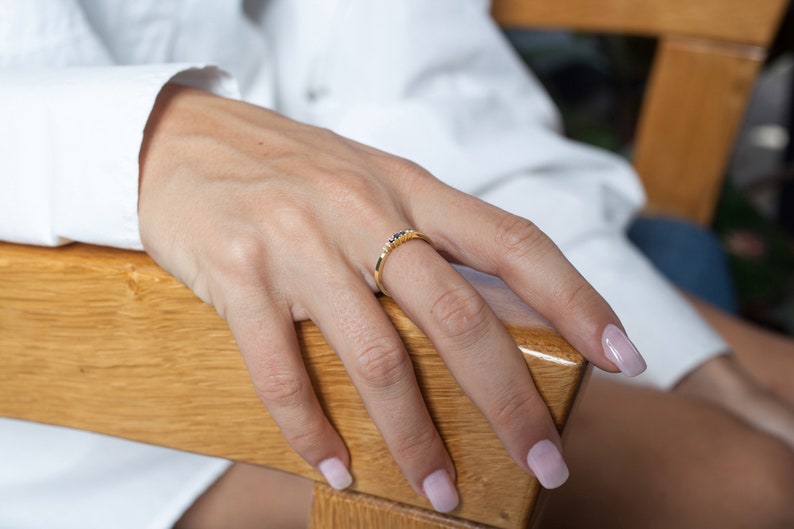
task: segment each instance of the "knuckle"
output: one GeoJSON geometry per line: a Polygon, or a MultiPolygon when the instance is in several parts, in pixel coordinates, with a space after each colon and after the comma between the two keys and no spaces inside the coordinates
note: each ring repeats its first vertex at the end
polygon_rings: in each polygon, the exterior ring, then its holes
{"type": "Polygon", "coordinates": [[[401,435],[392,443],[391,450],[394,457],[404,465],[427,457],[427,455],[433,453],[433,446],[437,439],[435,431],[431,428],[422,428],[415,432],[401,435]]]}
{"type": "Polygon", "coordinates": [[[498,428],[509,428],[521,423],[523,419],[532,414],[533,408],[538,404],[539,398],[531,393],[526,391],[518,392],[513,391],[499,396],[493,403],[491,409],[491,422],[498,428]]]}
{"type": "Polygon", "coordinates": [[[432,175],[423,167],[412,161],[401,157],[393,156],[389,156],[387,163],[388,170],[394,177],[397,181],[401,182],[400,187],[403,188],[413,189],[414,185],[420,182],[424,182],[429,179],[433,179],[432,175]]]}
{"type": "Polygon", "coordinates": [[[363,382],[371,387],[387,387],[392,386],[403,380],[412,369],[409,358],[400,347],[396,347],[387,339],[375,339],[366,343],[354,354],[356,373],[363,382]]]}
{"type": "Polygon", "coordinates": [[[292,428],[282,428],[282,433],[286,441],[298,452],[304,452],[310,450],[316,450],[317,447],[321,446],[327,441],[325,429],[319,424],[301,424],[300,428],[296,429],[292,428]]]}
{"type": "Polygon", "coordinates": [[[382,192],[377,182],[368,175],[358,170],[337,170],[332,179],[328,179],[327,183],[323,188],[322,192],[327,203],[333,204],[335,209],[339,211],[351,211],[357,214],[377,215],[378,205],[382,198],[382,192]],[[341,181],[345,185],[338,185],[341,181]]]}
{"type": "Polygon", "coordinates": [[[312,206],[309,202],[297,197],[283,195],[274,201],[275,205],[271,210],[270,217],[267,223],[270,232],[282,234],[286,233],[295,234],[303,234],[311,232],[317,223],[316,218],[316,214],[312,206]]]}
{"type": "Polygon", "coordinates": [[[393,171],[398,174],[413,177],[425,176],[426,170],[418,164],[408,159],[395,156],[390,158],[390,163],[393,171]]]}
{"type": "Polygon", "coordinates": [[[346,139],[342,136],[336,133],[328,127],[319,126],[312,129],[312,133],[318,135],[320,139],[329,142],[342,143],[346,143],[346,139]]]}
{"type": "Polygon", "coordinates": [[[230,234],[223,243],[222,251],[214,252],[214,257],[220,261],[219,266],[224,273],[235,278],[247,278],[256,275],[266,257],[265,247],[261,240],[253,234],[245,233],[230,234]]]}
{"type": "Polygon", "coordinates": [[[254,386],[257,394],[264,403],[268,406],[273,405],[286,408],[293,407],[301,404],[305,400],[308,388],[306,383],[301,378],[288,373],[274,372],[259,375],[254,381],[254,386]]]}
{"type": "Polygon", "coordinates": [[[488,321],[489,308],[486,302],[473,290],[462,286],[443,291],[431,305],[431,314],[437,326],[443,330],[447,336],[462,344],[470,344],[475,343],[484,337],[488,330],[488,321]]]}
{"type": "Polygon", "coordinates": [[[559,299],[565,313],[576,315],[586,312],[588,308],[592,306],[600,300],[595,290],[591,288],[589,284],[583,280],[578,282],[572,289],[566,285],[567,290],[556,297],[559,299]]]}
{"type": "Polygon", "coordinates": [[[515,215],[507,215],[498,227],[495,239],[498,253],[509,261],[522,261],[529,255],[549,248],[550,241],[542,231],[531,221],[515,215]]]}

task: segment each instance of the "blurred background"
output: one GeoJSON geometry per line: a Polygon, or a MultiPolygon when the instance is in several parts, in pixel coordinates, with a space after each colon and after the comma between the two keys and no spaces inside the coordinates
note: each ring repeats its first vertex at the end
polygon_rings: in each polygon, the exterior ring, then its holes
{"type": "MultiPolygon", "coordinates": [[[[794,336],[794,11],[789,8],[761,73],[736,142],[713,223],[711,227],[728,257],[740,314],[762,325],[794,336]]],[[[547,89],[561,111],[566,133],[569,137],[605,148],[631,159],[634,131],[645,85],[655,50],[654,40],[638,37],[604,36],[542,31],[508,31],[507,36],[547,89]]]]}

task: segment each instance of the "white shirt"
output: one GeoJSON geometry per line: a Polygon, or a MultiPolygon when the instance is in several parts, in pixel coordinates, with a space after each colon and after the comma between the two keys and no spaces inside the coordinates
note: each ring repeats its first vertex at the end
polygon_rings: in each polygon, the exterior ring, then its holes
{"type": "MultiPolygon", "coordinates": [[[[621,231],[645,199],[632,169],[616,156],[563,139],[556,110],[489,18],[487,2],[480,0],[250,0],[243,3],[220,0],[0,0],[0,240],[48,245],[77,241],[141,249],[137,220],[138,153],[144,125],[160,87],[171,80],[260,104],[418,162],[444,181],[531,220],[545,230],[616,311],[650,366],[639,381],[666,388],[706,359],[726,349],[725,344],[626,240],[621,231]]],[[[58,505],[57,527],[126,527],[167,527],[224,468],[226,462],[126,443],[81,433],[45,430],[62,452],[40,455],[29,449],[45,428],[4,420],[0,428],[0,466],[0,527],[50,527],[37,505],[58,505]],[[106,464],[135,469],[134,459],[159,462],[136,472],[116,472],[114,480],[134,501],[127,506],[143,518],[124,517],[124,506],[96,502],[91,476],[106,464]],[[23,489],[15,486],[21,475],[16,460],[25,460],[36,479],[23,489]],[[76,517],[70,519],[62,496],[68,488],[76,517]],[[82,517],[84,512],[100,509],[93,526],[82,517]],[[79,484],[63,489],[50,484],[79,484]]]]}

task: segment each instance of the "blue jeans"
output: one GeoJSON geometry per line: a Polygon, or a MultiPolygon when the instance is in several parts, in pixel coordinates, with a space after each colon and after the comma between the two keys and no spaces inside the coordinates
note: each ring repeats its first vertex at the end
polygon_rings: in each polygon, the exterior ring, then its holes
{"type": "Polygon", "coordinates": [[[737,304],[730,270],[718,239],[711,232],[689,222],[665,217],[639,217],[630,227],[628,231],[629,238],[655,265],[669,280],[679,287],[731,313],[737,313],[737,304]]]}

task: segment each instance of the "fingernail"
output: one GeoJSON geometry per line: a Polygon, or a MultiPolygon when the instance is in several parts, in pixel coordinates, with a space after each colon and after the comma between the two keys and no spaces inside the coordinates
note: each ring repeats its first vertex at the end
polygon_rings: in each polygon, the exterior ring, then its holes
{"type": "Polygon", "coordinates": [[[644,372],[647,366],[644,359],[629,339],[618,327],[613,324],[609,324],[605,329],[602,338],[602,346],[605,354],[620,370],[624,374],[631,377],[636,376],[644,372]]]}
{"type": "Polygon", "coordinates": [[[555,444],[549,440],[541,440],[534,445],[530,450],[527,456],[527,463],[535,476],[544,488],[551,489],[561,486],[569,477],[569,471],[567,466],[555,444]]]}
{"type": "Polygon", "coordinates": [[[318,469],[331,487],[337,490],[341,490],[345,489],[351,485],[353,481],[352,476],[348,470],[339,458],[334,457],[325,460],[318,464],[318,469]]]}
{"type": "Polygon", "coordinates": [[[441,469],[434,472],[427,476],[423,483],[423,489],[427,497],[436,511],[443,513],[452,511],[459,504],[459,497],[455,486],[446,470],[441,469]]]}

